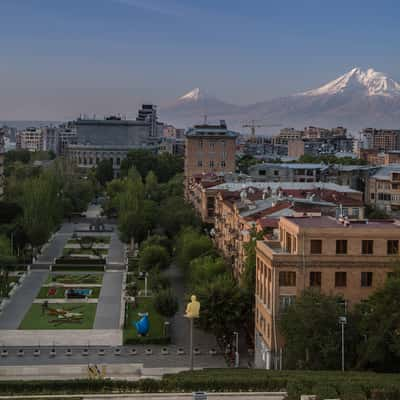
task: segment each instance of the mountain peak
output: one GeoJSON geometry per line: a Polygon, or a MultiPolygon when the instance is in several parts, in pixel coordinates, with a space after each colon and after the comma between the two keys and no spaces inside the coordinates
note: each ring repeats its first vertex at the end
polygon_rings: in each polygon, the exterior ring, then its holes
{"type": "Polygon", "coordinates": [[[185,101],[189,100],[190,101],[195,101],[199,100],[202,96],[202,94],[200,90],[200,88],[196,88],[192,90],[180,97],[179,98],[178,100],[181,101],[181,100],[185,101]]]}
{"type": "Polygon", "coordinates": [[[400,84],[388,77],[386,75],[371,68],[364,70],[358,67],[355,67],[348,72],[336,79],[316,89],[307,91],[299,94],[309,96],[332,95],[344,93],[350,94],[355,93],[361,93],[367,96],[385,96],[387,97],[400,96],[400,84]]]}

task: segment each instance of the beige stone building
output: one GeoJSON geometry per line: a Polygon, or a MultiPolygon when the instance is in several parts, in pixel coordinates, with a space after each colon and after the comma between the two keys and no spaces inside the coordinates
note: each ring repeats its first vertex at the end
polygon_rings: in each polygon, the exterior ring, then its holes
{"type": "Polygon", "coordinates": [[[349,223],[345,220],[340,220],[330,217],[281,217],[279,224],[279,234],[275,240],[266,240],[257,242],[256,283],[256,294],[255,360],[256,366],[263,368],[276,368],[276,356],[284,345],[284,341],[278,329],[279,319],[287,306],[293,303],[303,290],[311,287],[329,295],[342,295],[345,301],[343,305],[350,308],[370,295],[384,283],[392,269],[393,263],[399,256],[400,225],[393,221],[362,221],[349,223]]]}
{"type": "Polygon", "coordinates": [[[373,175],[369,177],[366,189],[366,203],[379,209],[383,210],[388,213],[396,212],[400,211],[400,164],[393,164],[378,169],[373,175]]]}
{"type": "Polygon", "coordinates": [[[221,121],[219,125],[196,125],[186,133],[185,150],[185,163],[184,167],[186,196],[188,196],[187,190],[190,184],[196,177],[200,177],[204,174],[231,173],[235,173],[235,164],[236,142],[237,134],[228,130],[225,122],[221,121]]]}

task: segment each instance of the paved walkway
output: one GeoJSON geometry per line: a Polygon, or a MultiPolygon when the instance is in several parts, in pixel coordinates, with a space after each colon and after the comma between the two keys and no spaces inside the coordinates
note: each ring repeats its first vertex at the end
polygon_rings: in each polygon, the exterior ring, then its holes
{"type": "Polygon", "coordinates": [[[113,264],[124,264],[125,258],[125,249],[124,245],[120,240],[118,236],[118,232],[114,231],[111,236],[110,247],[109,245],[107,261],[111,268],[113,264]]]}
{"type": "Polygon", "coordinates": [[[2,314],[0,314],[0,329],[8,329],[12,330],[18,328],[24,317],[27,312],[45,280],[47,278],[48,272],[44,271],[31,271],[24,280],[21,286],[12,297],[6,307],[2,314]]]}
{"type": "Polygon", "coordinates": [[[103,278],[103,284],[98,301],[96,315],[94,325],[94,329],[119,329],[120,325],[121,299],[123,272],[113,272],[105,272],[103,278]]]}
{"type": "MultiPolygon", "coordinates": [[[[171,337],[173,343],[185,348],[189,348],[189,323],[188,319],[184,317],[185,309],[190,295],[187,295],[183,275],[180,269],[174,264],[172,264],[166,274],[170,279],[171,283],[171,287],[175,295],[178,297],[180,304],[178,313],[174,317],[171,322],[171,337]]],[[[214,336],[195,327],[194,332],[194,347],[202,347],[210,349],[213,348],[218,349],[217,343],[214,336]]],[[[221,357],[215,357],[214,360],[215,360],[221,357]]]]}

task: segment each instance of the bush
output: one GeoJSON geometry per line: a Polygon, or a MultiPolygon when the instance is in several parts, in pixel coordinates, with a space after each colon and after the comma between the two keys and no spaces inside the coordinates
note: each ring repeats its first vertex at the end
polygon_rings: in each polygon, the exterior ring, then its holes
{"type": "Polygon", "coordinates": [[[150,286],[151,284],[151,289],[153,293],[156,293],[160,291],[165,290],[170,288],[171,284],[168,278],[167,277],[162,275],[158,272],[151,277],[150,286]]]}
{"type": "Polygon", "coordinates": [[[166,289],[168,290],[163,290],[157,293],[153,300],[156,311],[163,316],[169,318],[173,317],[179,309],[179,305],[178,301],[176,297],[170,289],[166,289]]]}
{"type": "Polygon", "coordinates": [[[314,386],[312,393],[316,395],[318,400],[330,399],[337,398],[338,394],[336,390],[333,386],[321,383],[314,386]]]}
{"type": "Polygon", "coordinates": [[[124,341],[124,345],[146,345],[150,344],[159,345],[169,345],[171,342],[171,338],[166,336],[161,336],[163,337],[140,337],[126,338],[124,341]]]}
{"type": "Polygon", "coordinates": [[[148,271],[152,269],[166,269],[169,264],[169,255],[167,250],[163,246],[157,245],[149,245],[143,249],[140,255],[139,262],[139,266],[140,270],[144,270],[148,271]]]}

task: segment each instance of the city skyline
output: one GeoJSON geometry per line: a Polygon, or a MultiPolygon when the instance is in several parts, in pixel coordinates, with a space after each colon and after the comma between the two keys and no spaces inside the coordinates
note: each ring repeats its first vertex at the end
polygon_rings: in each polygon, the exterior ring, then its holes
{"type": "Polygon", "coordinates": [[[312,1],[282,5],[277,2],[265,2],[254,0],[251,8],[240,1],[203,1],[201,7],[193,1],[87,0],[83,1],[56,2],[31,0],[16,2],[4,0],[0,6],[3,22],[0,28],[2,51],[0,58],[0,119],[65,119],[77,117],[81,113],[133,113],[141,101],[165,105],[197,86],[228,102],[241,105],[287,95],[318,87],[357,66],[364,68],[372,67],[398,80],[400,60],[396,42],[399,32],[396,20],[399,13],[394,1],[386,1],[378,5],[370,1],[336,2],[334,6],[312,1]]]}

